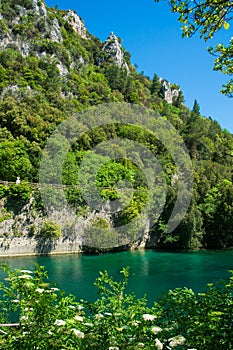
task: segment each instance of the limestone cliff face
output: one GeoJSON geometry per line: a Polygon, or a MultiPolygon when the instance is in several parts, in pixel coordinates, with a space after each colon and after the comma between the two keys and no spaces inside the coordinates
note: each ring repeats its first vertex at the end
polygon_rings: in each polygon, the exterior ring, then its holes
{"type": "MultiPolygon", "coordinates": [[[[24,58],[32,53],[41,58],[51,53],[45,48],[50,46],[49,42],[60,44],[62,44],[64,40],[58,18],[56,18],[56,10],[47,9],[44,1],[31,0],[31,3],[28,3],[27,7],[15,3],[13,10],[14,12],[13,17],[9,18],[9,14],[3,10],[0,13],[0,18],[2,29],[0,32],[0,50],[2,51],[8,48],[11,48],[20,52],[24,58]],[[38,48],[38,43],[43,40],[48,43],[43,51],[41,51],[41,47],[38,48]],[[30,24],[31,27],[25,31],[25,28],[30,24]]],[[[79,16],[73,11],[70,10],[62,15],[64,21],[71,26],[74,31],[83,39],[87,39],[87,31],[83,22],[79,16]]],[[[69,73],[69,68],[60,58],[53,54],[52,57],[56,62],[61,76],[65,76],[69,73]]],[[[70,66],[74,65],[73,59],[70,56],[70,66]]],[[[81,56],[79,62],[83,61],[81,56]]]]}
{"type": "Polygon", "coordinates": [[[43,31],[41,25],[41,30],[40,32],[41,36],[49,38],[53,41],[58,42],[62,41],[62,36],[60,30],[59,25],[56,19],[48,26],[48,16],[46,7],[44,1],[31,0],[31,6],[26,8],[24,6],[16,4],[14,7],[14,17],[10,20],[7,15],[4,11],[0,14],[0,18],[3,20],[7,19],[8,24],[8,28],[1,32],[1,37],[0,46],[1,50],[8,48],[13,48],[21,52],[24,57],[29,55],[30,50],[33,50],[33,41],[25,38],[20,31],[19,26],[22,26],[25,22],[26,18],[30,16],[35,16],[40,24],[43,22],[43,31]],[[18,31],[15,29],[18,28],[18,31]]]}
{"type": "Polygon", "coordinates": [[[162,85],[162,93],[164,98],[168,103],[172,103],[174,98],[177,98],[179,94],[179,89],[175,88],[172,88],[172,84],[166,80],[160,78],[160,82],[162,85]]]}
{"type": "Polygon", "coordinates": [[[42,208],[38,208],[37,200],[32,196],[29,201],[16,212],[12,211],[6,211],[5,207],[5,199],[0,200],[0,256],[8,256],[46,254],[56,254],[89,252],[93,253],[112,250],[136,249],[151,246],[149,231],[149,222],[145,227],[145,231],[138,240],[130,243],[126,240],[124,245],[118,246],[119,236],[111,236],[111,229],[109,231],[110,235],[106,237],[106,232],[96,230],[92,223],[100,222],[106,224],[110,229],[111,225],[111,219],[108,213],[104,211],[98,212],[90,210],[83,215],[78,216],[67,206],[60,209],[51,208],[48,219],[48,213],[44,213],[42,208]],[[111,241],[115,240],[111,247],[111,241]]]}
{"type": "Polygon", "coordinates": [[[71,26],[72,26],[73,30],[79,34],[83,39],[86,39],[87,37],[87,31],[84,24],[81,19],[74,11],[68,10],[68,12],[63,18],[68,21],[71,26]]]}
{"type": "Polygon", "coordinates": [[[126,69],[129,73],[129,69],[128,65],[125,60],[124,56],[124,52],[119,40],[113,32],[111,32],[110,35],[105,42],[103,47],[103,51],[112,59],[113,63],[114,63],[121,68],[126,69]]]}
{"type": "MultiPolygon", "coordinates": [[[[63,38],[60,26],[57,18],[52,19],[47,10],[44,1],[31,0],[31,5],[28,9],[21,5],[15,5],[14,10],[16,15],[11,21],[10,29],[9,27],[8,30],[0,32],[1,38],[0,47],[4,49],[15,44],[17,49],[25,56],[29,54],[29,50],[23,50],[19,43],[21,40],[24,45],[29,45],[32,50],[33,48],[31,45],[33,40],[25,39],[20,34],[20,32],[16,34],[14,26],[21,25],[25,22],[25,18],[30,16],[35,17],[34,24],[39,28],[40,34],[43,38],[49,39],[54,42],[60,43],[63,42],[63,38]]],[[[74,11],[68,10],[66,14],[62,18],[69,23],[72,27],[75,32],[79,34],[82,38],[87,39],[87,31],[83,22],[81,19],[74,11]]],[[[0,14],[0,19],[4,19],[4,12],[0,14]]]]}
{"type": "MultiPolygon", "coordinates": [[[[20,52],[24,58],[32,54],[40,58],[53,60],[58,68],[61,77],[65,77],[69,74],[70,70],[78,66],[85,66],[86,63],[83,54],[82,45],[85,40],[90,40],[90,36],[82,20],[75,11],[70,10],[66,11],[61,11],[46,7],[44,1],[31,0],[31,2],[27,2],[27,6],[23,6],[22,1],[16,0],[11,7],[9,14],[4,8],[0,9],[0,51],[10,48],[20,52]],[[74,52],[66,47],[64,40],[64,28],[77,34],[77,39],[80,43],[80,52],[74,52]],[[66,50],[66,59],[61,57],[66,50]]],[[[121,68],[126,69],[129,73],[129,67],[124,56],[124,50],[118,39],[112,32],[108,39],[102,45],[102,50],[110,63],[114,63],[121,68]]],[[[103,57],[96,57],[95,59],[100,65],[103,61],[103,57]]]]}

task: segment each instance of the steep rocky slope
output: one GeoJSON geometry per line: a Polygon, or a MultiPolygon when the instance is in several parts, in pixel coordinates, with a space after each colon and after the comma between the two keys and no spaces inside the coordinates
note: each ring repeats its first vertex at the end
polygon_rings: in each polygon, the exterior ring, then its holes
{"type": "MultiPolygon", "coordinates": [[[[121,44],[121,40],[112,32],[104,43],[90,33],[77,13],[73,10],[65,11],[47,7],[44,1],[30,0],[2,0],[0,4],[0,160],[0,187],[1,207],[0,226],[1,254],[40,253],[72,251],[80,251],[91,248],[88,239],[91,234],[95,234],[95,239],[109,229],[110,234],[97,244],[105,251],[104,240],[116,242],[115,226],[125,224],[141,212],[148,194],[148,187],[142,174],[135,164],[126,161],[123,149],[121,159],[108,164],[100,172],[98,180],[98,190],[104,199],[114,201],[119,195],[115,184],[125,179],[132,181],[134,193],[133,198],[125,210],[115,216],[88,208],[80,193],[79,183],[75,174],[82,160],[95,145],[115,137],[125,137],[145,145],[157,157],[164,172],[167,186],[166,203],[159,219],[150,231],[148,221],[140,238],[131,239],[128,245],[122,241],[121,249],[149,246],[165,249],[211,247],[227,247],[233,245],[232,220],[233,215],[232,198],[233,139],[231,134],[221,129],[217,121],[201,116],[197,101],[192,111],[185,106],[183,94],[178,85],[169,82],[155,75],[151,78],[139,73],[130,61],[130,54],[121,44]],[[73,144],[67,156],[61,181],[66,188],[67,200],[76,212],[71,214],[69,208],[63,207],[61,211],[53,209],[49,220],[46,215],[37,185],[39,181],[40,157],[49,137],[61,122],[87,108],[112,102],[128,103],[146,108],[173,125],[187,146],[193,167],[194,183],[193,197],[189,209],[180,225],[172,232],[167,234],[166,225],[177,198],[178,190],[176,184],[182,176],[166,146],[151,136],[147,130],[125,125],[118,127],[114,125],[97,128],[87,133],[78,141],[73,144]],[[15,182],[17,177],[21,177],[21,183],[17,186],[15,182]],[[218,226],[220,233],[215,230],[218,226]]],[[[102,160],[96,156],[92,161],[97,163],[102,160]]],[[[85,131],[84,125],[80,124],[80,128],[85,131]]]]}

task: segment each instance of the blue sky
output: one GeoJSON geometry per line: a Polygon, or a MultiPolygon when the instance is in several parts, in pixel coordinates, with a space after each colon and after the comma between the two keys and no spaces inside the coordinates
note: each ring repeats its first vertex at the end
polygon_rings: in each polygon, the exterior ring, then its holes
{"type": "Polygon", "coordinates": [[[219,122],[222,127],[233,133],[233,99],[228,98],[219,93],[222,84],[228,81],[228,77],[213,71],[213,58],[207,51],[207,47],[219,42],[227,42],[232,34],[232,29],[223,30],[207,43],[199,39],[198,35],[190,39],[182,39],[180,26],[177,20],[177,15],[172,13],[165,0],[156,3],[152,0],[120,0],[111,2],[106,0],[99,1],[89,0],[45,0],[48,6],[58,5],[58,9],[74,9],[83,20],[89,32],[104,41],[112,31],[123,40],[123,45],[131,54],[131,62],[138,65],[138,71],[152,77],[154,73],[163,78],[180,86],[185,98],[185,104],[191,109],[196,98],[200,106],[201,114],[207,117],[211,117],[219,122]]]}

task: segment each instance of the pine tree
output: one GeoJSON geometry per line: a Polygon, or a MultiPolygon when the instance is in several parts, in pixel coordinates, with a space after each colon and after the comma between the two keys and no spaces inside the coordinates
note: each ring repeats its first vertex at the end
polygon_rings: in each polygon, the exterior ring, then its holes
{"type": "Polygon", "coordinates": [[[193,112],[198,115],[200,115],[200,107],[196,99],[195,98],[193,107],[192,112],[193,112]]]}
{"type": "Polygon", "coordinates": [[[155,94],[158,95],[161,89],[161,84],[159,78],[155,73],[154,75],[150,89],[151,93],[151,94],[155,94]]]}

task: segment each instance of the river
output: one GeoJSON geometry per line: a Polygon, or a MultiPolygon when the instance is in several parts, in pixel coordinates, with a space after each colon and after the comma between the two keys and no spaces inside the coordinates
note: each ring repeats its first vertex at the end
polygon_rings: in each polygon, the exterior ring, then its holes
{"type": "MultiPolygon", "coordinates": [[[[123,252],[96,256],[80,255],[67,255],[32,257],[27,257],[1,258],[0,262],[6,261],[12,268],[32,268],[34,262],[44,266],[49,275],[50,281],[54,282],[62,289],[73,294],[82,299],[93,301],[97,296],[97,288],[92,284],[98,276],[100,271],[108,270],[110,274],[117,278],[120,276],[119,272],[122,267],[130,266],[131,275],[129,283],[128,291],[134,291],[137,297],[141,297],[146,293],[149,305],[152,305],[153,301],[170,289],[187,286],[195,291],[202,291],[207,283],[216,281],[229,276],[228,270],[233,269],[233,250],[219,251],[170,252],[160,252],[149,250],[147,251],[141,251],[123,252]]],[[[4,274],[0,271],[0,280],[4,274]]]]}

